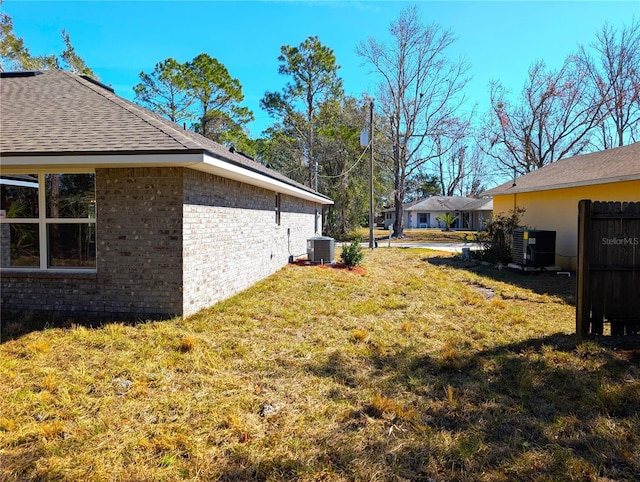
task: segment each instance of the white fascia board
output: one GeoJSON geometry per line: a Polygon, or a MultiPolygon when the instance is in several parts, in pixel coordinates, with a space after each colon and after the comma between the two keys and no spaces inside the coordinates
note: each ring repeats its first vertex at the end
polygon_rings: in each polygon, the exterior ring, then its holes
{"type": "Polygon", "coordinates": [[[268,176],[214,157],[206,153],[200,152],[189,153],[151,154],[125,154],[111,153],[103,155],[47,155],[1,156],[0,161],[0,172],[7,174],[18,174],[59,171],[69,173],[94,172],[96,168],[150,167],[185,167],[213,174],[280,193],[325,205],[334,204],[331,200],[268,176]]]}
{"type": "Polygon", "coordinates": [[[38,155],[4,156],[0,157],[0,171],[7,174],[22,173],[31,173],[58,170],[70,173],[75,172],[93,172],[96,168],[141,167],[161,166],[166,167],[187,167],[192,164],[202,162],[203,153],[142,154],[123,154],[111,153],[103,155],[75,155],[71,154],[49,155],[38,155]]]}
{"type": "Polygon", "coordinates": [[[265,175],[205,154],[203,163],[189,166],[190,168],[216,175],[273,191],[325,205],[333,204],[333,201],[321,196],[265,175]]]}

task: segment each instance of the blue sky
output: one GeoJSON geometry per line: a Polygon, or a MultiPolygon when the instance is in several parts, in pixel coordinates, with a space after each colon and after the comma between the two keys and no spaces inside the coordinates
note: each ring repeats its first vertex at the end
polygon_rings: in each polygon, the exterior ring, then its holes
{"type": "Polygon", "coordinates": [[[590,44],[605,21],[618,28],[624,24],[629,25],[633,16],[640,19],[640,0],[576,1],[377,1],[201,1],[186,2],[166,1],[50,1],[4,0],[1,7],[13,20],[16,34],[23,39],[33,55],[59,53],[64,49],[59,30],[66,28],[78,53],[105,83],[110,84],[120,96],[133,100],[133,85],[138,84],[140,71],[151,72],[156,63],[170,57],[184,63],[202,52],[217,58],[242,85],[246,104],[254,113],[256,120],[249,128],[255,137],[271,122],[268,115],[260,110],[259,101],[266,91],[279,91],[288,79],[278,74],[278,57],[282,44],[297,45],[310,35],[317,35],[322,43],[334,50],[347,93],[358,97],[364,92],[375,92],[375,80],[355,52],[355,44],[370,37],[383,41],[388,39],[388,25],[406,5],[417,4],[425,24],[436,23],[453,32],[459,39],[449,53],[453,59],[464,55],[471,65],[472,80],[467,91],[470,101],[477,104],[481,113],[488,107],[488,82],[495,78],[517,94],[524,86],[529,66],[540,58],[552,67],[559,66],[567,55],[575,51],[578,44],[590,44]]]}

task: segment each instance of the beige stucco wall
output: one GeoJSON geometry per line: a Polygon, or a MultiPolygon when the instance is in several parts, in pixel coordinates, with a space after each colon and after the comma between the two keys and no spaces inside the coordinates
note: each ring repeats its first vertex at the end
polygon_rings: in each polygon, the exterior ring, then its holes
{"type": "Polygon", "coordinates": [[[506,214],[517,206],[526,210],[520,222],[531,229],[552,230],[556,231],[556,263],[564,269],[576,270],[577,266],[577,239],[578,217],[578,204],[581,199],[588,199],[598,201],[640,202],[640,180],[612,183],[589,186],[555,189],[535,192],[499,195],[494,196],[494,214],[506,214]]]}

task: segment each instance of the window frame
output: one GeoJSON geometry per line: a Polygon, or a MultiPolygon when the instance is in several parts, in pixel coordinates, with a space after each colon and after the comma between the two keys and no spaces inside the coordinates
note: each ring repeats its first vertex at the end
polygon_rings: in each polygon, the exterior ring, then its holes
{"type": "Polygon", "coordinates": [[[281,224],[281,194],[276,192],[275,197],[275,222],[276,226],[280,226],[281,224]]]}
{"type": "Polygon", "coordinates": [[[0,224],[38,224],[39,248],[39,267],[31,266],[14,266],[0,267],[0,271],[23,272],[39,272],[92,273],[97,273],[97,248],[96,252],[96,267],[69,267],[49,266],[48,225],[53,224],[93,224],[95,230],[97,226],[97,212],[94,212],[94,217],[80,218],[49,218],[47,214],[46,181],[46,174],[94,174],[94,190],[95,188],[95,169],[83,169],[24,169],[19,171],[13,170],[1,173],[8,176],[19,174],[36,174],[38,178],[38,218],[8,218],[4,216],[0,217],[0,224]]]}
{"type": "Polygon", "coordinates": [[[430,227],[431,223],[431,213],[429,212],[419,212],[418,215],[418,225],[420,226],[424,224],[428,227],[430,227]]]}

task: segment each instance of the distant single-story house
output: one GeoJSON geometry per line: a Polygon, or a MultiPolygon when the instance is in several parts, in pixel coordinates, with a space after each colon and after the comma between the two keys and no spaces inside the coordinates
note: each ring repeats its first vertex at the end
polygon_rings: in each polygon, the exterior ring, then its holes
{"type": "MultiPolygon", "coordinates": [[[[492,199],[483,197],[479,199],[459,196],[433,196],[403,205],[404,227],[408,229],[435,228],[445,229],[444,223],[437,218],[448,212],[458,218],[450,228],[465,230],[479,230],[483,228],[485,223],[491,219],[493,207],[492,199]]],[[[395,210],[391,208],[384,211],[384,226],[386,230],[395,223],[395,210]]]]}
{"type": "Polygon", "coordinates": [[[531,229],[556,231],[556,264],[564,269],[576,270],[577,266],[577,252],[578,204],[580,200],[635,202],[640,201],[640,142],[625,146],[573,157],[560,160],[482,193],[494,197],[494,213],[508,214],[518,208],[526,209],[520,223],[531,229]]]}
{"type": "Polygon", "coordinates": [[[159,318],[192,314],[242,290],[286,265],[291,255],[305,254],[307,239],[322,231],[322,209],[333,202],[323,195],[225,147],[173,123],[116,95],[110,88],[90,78],[59,70],[0,73],[0,280],[2,313],[42,312],[92,318],[159,318]]]}

